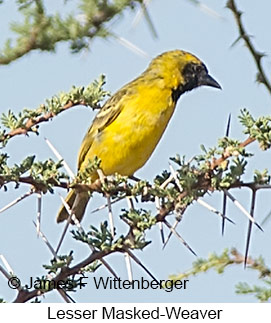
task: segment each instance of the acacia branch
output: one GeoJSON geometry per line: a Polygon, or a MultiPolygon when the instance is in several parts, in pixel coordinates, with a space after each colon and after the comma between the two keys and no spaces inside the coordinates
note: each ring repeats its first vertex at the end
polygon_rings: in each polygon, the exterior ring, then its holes
{"type": "Polygon", "coordinates": [[[185,272],[173,276],[174,281],[175,280],[187,278],[194,276],[202,272],[206,272],[207,270],[214,269],[218,269],[219,273],[223,272],[225,268],[234,264],[237,265],[243,264],[246,262],[249,268],[255,270],[259,272],[259,278],[271,278],[271,270],[268,266],[263,263],[261,259],[254,259],[251,257],[246,258],[244,255],[234,248],[229,251],[227,249],[219,256],[215,254],[210,254],[207,260],[200,259],[198,264],[196,261],[193,268],[185,272]]]}
{"type": "MultiPolygon", "coordinates": [[[[36,179],[29,175],[30,176],[22,176],[17,179],[11,180],[17,183],[29,184],[34,187],[36,191],[47,193],[48,189],[48,184],[52,187],[57,187],[67,189],[75,189],[78,191],[87,191],[92,192],[105,193],[101,180],[99,179],[90,184],[72,183],[63,181],[57,182],[53,177],[45,182],[36,179]]],[[[226,160],[232,156],[232,152],[226,149],[220,158],[214,159],[210,165],[209,171],[200,174],[197,183],[191,188],[193,189],[197,188],[206,191],[215,191],[211,184],[211,180],[213,175],[213,171],[221,165],[226,160]]],[[[163,222],[166,216],[173,211],[175,206],[173,202],[164,207],[162,205],[156,217],[157,222],[163,222]]],[[[111,185],[107,192],[107,194],[113,195],[121,192],[129,196],[131,195],[131,189],[125,185],[111,185]]],[[[258,185],[252,182],[250,183],[245,183],[237,181],[228,188],[247,187],[255,189],[269,188],[269,185],[258,185]]],[[[183,191],[178,196],[176,200],[177,203],[181,203],[184,198],[189,195],[189,191],[183,191]]],[[[256,140],[253,138],[249,137],[236,148],[245,147],[256,140]]],[[[0,176],[0,187],[8,183],[3,176],[0,176]]],[[[144,197],[143,200],[149,201],[149,198],[144,197]]],[[[147,189],[152,188],[149,185],[147,189]]],[[[187,206],[186,206],[183,211],[184,212],[187,206]]]]}
{"type": "Polygon", "coordinates": [[[75,106],[82,105],[86,105],[86,104],[83,100],[75,103],[71,101],[66,104],[61,108],[59,110],[57,114],[53,112],[52,111],[45,114],[36,118],[30,118],[25,122],[24,126],[15,129],[5,134],[0,138],[0,142],[2,142],[7,139],[9,139],[17,135],[21,135],[26,134],[29,132],[33,131],[33,127],[34,127],[40,124],[40,123],[47,122],[60,113],[69,109],[75,106]]]}
{"type": "Polygon", "coordinates": [[[127,8],[133,9],[137,3],[141,3],[143,0],[127,0],[120,3],[109,3],[105,0],[102,4],[91,1],[92,3],[79,6],[80,15],[79,17],[72,12],[68,13],[66,18],[62,18],[62,15],[56,13],[50,15],[46,13],[46,8],[42,1],[29,1],[29,4],[25,4],[25,8],[20,7],[20,11],[24,17],[24,23],[13,23],[11,30],[18,34],[15,40],[8,39],[5,46],[1,51],[0,58],[0,65],[6,65],[29,53],[34,50],[48,51],[53,52],[56,46],[59,42],[70,42],[71,53],[76,53],[85,48],[89,48],[90,44],[89,40],[97,37],[108,38],[111,34],[106,27],[108,22],[117,17],[127,8]]]}
{"type": "Polygon", "coordinates": [[[258,70],[257,77],[257,81],[265,85],[265,86],[271,95],[271,84],[267,77],[262,65],[262,59],[265,55],[262,53],[256,50],[252,42],[250,37],[246,31],[243,24],[241,19],[242,13],[237,7],[235,1],[233,0],[229,0],[227,3],[227,8],[231,10],[233,14],[237,24],[239,32],[239,38],[243,39],[256,64],[258,70]]]}
{"type": "Polygon", "coordinates": [[[31,51],[38,48],[38,44],[37,42],[38,36],[43,30],[45,26],[44,23],[40,23],[39,25],[35,25],[35,26],[28,36],[30,38],[26,39],[25,39],[24,43],[19,46],[14,48],[11,54],[8,56],[1,55],[0,58],[0,65],[7,65],[13,61],[20,58],[31,51]]]}
{"type": "MultiPolygon", "coordinates": [[[[90,254],[87,258],[80,262],[76,265],[72,267],[63,267],[59,274],[51,280],[56,284],[56,286],[59,281],[64,281],[69,277],[78,274],[82,271],[83,268],[97,260],[99,260],[108,255],[115,252],[122,251],[120,250],[105,250],[101,251],[95,251],[90,254]]],[[[38,289],[34,289],[30,291],[23,289],[21,289],[18,293],[16,298],[13,303],[22,303],[26,302],[35,297],[41,296],[42,294],[46,293],[44,290],[44,292],[38,289]]]]}
{"type": "Polygon", "coordinates": [[[60,113],[76,106],[81,105],[89,107],[93,110],[101,108],[100,103],[105,97],[109,96],[109,92],[103,89],[105,82],[105,75],[100,75],[96,80],[92,81],[89,85],[77,87],[73,86],[69,92],[61,92],[57,95],[55,95],[49,99],[46,99],[44,104],[40,105],[37,109],[32,110],[24,108],[17,116],[10,109],[6,114],[2,113],[1,121],[5,128],[10,129],[9,131],[5,129],[0,131],[0,141],[4,147],[9,139],[17,135],[26,134],[29,132],[34,132],[38,135],[38,130],[39,124],[49,121],[60,113]]]}
{"type": "MultiPolygon", "coordinates": [[[[230,151],[225,150],[225,151],[220,158],[216,159],[212,161],[210,169],[213,170],[214,170],[219,166],[226,160],[233,155],[232,154],[230,151]]],[[[238,148],[243,148],[247,146],[256,140],[255,138],[248,137],[246,140],[241,143],[240,144],[238,148]]]]}
{"type": "MultiPolygon", "coordinates": [[[[196,184],[198,189],[203,189],[206,193],[208,190],[212,191],[214,190],[211,185],[211,180],[213,172],[216,169],[225,161],[232,156],[232,153],[228,150],[226,149],[220,158],[214,159],[210,165],[210,172],[208,172],[202,175],[199,179],[198,183],[196,184]]],[[[174,211],[174,205],[171,205],[167,207],[162,207],[156,217],[157,221],[159,222],[163,222],[166,216],[173,211],[174,211]]],[[[248,187],[252,187],[254,183],[248,183],[250,184],[243,183],[238,181],[230,186],[229,188],[234,188],[243,186],[248,187]]],[[[243,148],[247,146],[256,140],[256,139],[249,137],[246,140],[241,143],[237,149],[239,148],[243,148]]],[[[182,191],[177,198],[178,202],[181,202],[189,193],[186,191],[182,191]]],[[[187,206],[183,209],[183,213],[187,207],[187,206]]],[[[260,187],[257,189],[262,188],[264,187],[260,187]]]]}

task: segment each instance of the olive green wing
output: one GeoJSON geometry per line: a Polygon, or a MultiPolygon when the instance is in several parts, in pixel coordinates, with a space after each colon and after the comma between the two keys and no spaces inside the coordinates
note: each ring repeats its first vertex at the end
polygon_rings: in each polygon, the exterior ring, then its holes
{"type": "Polygon", "coordinates": [[[81,145],[78,157],[78,169],[80,169],[80,166],[84,160],[87,153],[92,145],[94,139],[96,135],[100,132],[115,120],[121,112],[124,106],[122,103],[125,96],[129,95],[131,91],[125,87],[124,88],[115,93],[104,105],[98,113],[93,121],[93,122],[88,130],[87,134],[85,136],[81,145]]]}

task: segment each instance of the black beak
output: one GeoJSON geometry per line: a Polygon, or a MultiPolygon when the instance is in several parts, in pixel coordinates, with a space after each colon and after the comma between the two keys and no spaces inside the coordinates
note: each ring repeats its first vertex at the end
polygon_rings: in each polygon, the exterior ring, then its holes
{"type": "Polygon", "coordinates": [[[219,83],[204,70],[203,70],[201,74],[198,77],[198,86],[204,85],[214,87],[220,89],[222,89],[219,83]]]}

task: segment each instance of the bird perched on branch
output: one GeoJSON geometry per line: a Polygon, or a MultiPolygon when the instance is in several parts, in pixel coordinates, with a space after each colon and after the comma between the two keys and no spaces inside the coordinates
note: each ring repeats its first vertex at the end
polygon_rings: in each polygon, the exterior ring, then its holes
{"type": "MultiPolygon", "coordinates": [[[[179,50],[172,50],[164,53],[153,59],[147,69],[138,77],[117,91],[104,105],[96,116],[82,142],[78,158],[78,173],[82,172],[96,155],[101,161],[100,168],[106,176],[118,173],[122,175],[131,176],[146,163],[157,145],[172,116],[179,98],[184,93],[203,85],[220,88],[219,84],[208,73],[206,66],[195,56],[187,52],[179,50]]],[[[66,199],[77,219],[81,222],[89,197],[89,193],[85,191],[79,192],[72,188],[66,199]]],[[[68,213],[63,205],[57,215],[57,223],[68,218],[68,213]]],[[[91,177],[93,181],[99,177],[95,174],[91,177]]]]}

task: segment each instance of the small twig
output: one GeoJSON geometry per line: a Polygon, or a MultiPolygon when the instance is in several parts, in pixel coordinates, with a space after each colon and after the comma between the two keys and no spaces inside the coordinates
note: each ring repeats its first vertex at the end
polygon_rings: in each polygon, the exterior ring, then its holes
{"type": "MultiPolygon", "coordinates": [[[[231,249],[230,251],[224,251],[221,256],[214,255],[210,255],[207,260],[203,259],[201,260],[201,264],[196,264],[190,269],[173,277],[175,279],[182,279],[186,278],[193,277],[201,273],[206,273],[209,269],[214,269],[220,273],[224,271],[227,267],[232,267],[233,264],[239,265],[244,263],[245,257],[235,249],[231,249]]],[[[271,278],[271,271],[269,267],[264,264],[261,260],[257,259],[252,259],[250,256],[247,260],[247,265],[248,263],[250,269],[255,270],[259,273],[259,277],[264,278],[271,278]]]]}
{"type": "MultiPolygon", "coordinates": [[[[47,122],[55,116],[55,113],[51,111],[43,115],[36,118],[31,118],[27,120],[26,121],[23,127],[20,127],[13,130],[5,134],[0,138],[0,143],[8,138],[10,138],[9,139],[17,135],[27,134],[27,132],[31,131],[33,127],[41,123],[46,122],[47,122]]],[[[81,105],[85,105],[87,104],[83,101],[77,102],[75,103],[70,101],[66,104],[59,110],[58,114],[71,108],[75,106],[81,105]]]]}
{"type": "Polygon", "coordinates": [[[254,60],[258,70],[257,80],[261,83],[265,85],[265,86],[271,95],[271,84],[267,77],[262,65],[262,59],[265,55],[257,50],[255,48],[251,40],[251,38],[246,31],[242,22],[241,15],[242,17],[242,12],[238,9],[234,0],[229,0],[227,3],[227,8],[231,10],[233,14],[237,24],[239,31],[239,37],[243,39],[246,45],[254,60]]]}
{"type": "Polygon", "coordinates": [[[6,57],[4,56],[0,58],[0,65],[6,65],[8,64],[15,59],[19,58],[23,56],[27,53],[35,48],[38,36],[43,28],[44,28],[44,24],[40,24],[39,26],[34,26],[32,29],[31,33],[30,33],[28,38],[26,42],[25,40],[24,44],[21,44],[20,49],[18,48],[16,48],[15,55],[10,55],[13,57],[6,57]]]}
{"type": "Polygon", "coordinates": [[[253,190],[267,189],[271,189],[271,185],[269,184],[260,184],[253,182],[241,182],[237,181],[236,183],[232,184],[230,188],[238,188],[245,187],[249,188],[253,190]]]}
{"type": "MultiPolygon", "coordinates": [[[[217,159],[214,159],[211,164],[210,169],[213,170],[217,168],[220,165],[227,159],[232,156],[232,153],[229,151],[227,151],[225,150],[221,157],[217,159]]],[[[240,144],[237,148],[243,148],[250,144],[256,140],[255,138],[248,137],[246,140],[241,143],[240,144]]]]}
{"type": "Polygon", "coordinates": [[[128,207],[130,210],[134,210],[134,206],[133,201],[131,196],[126,196],[126,200],[128,205],[128,207]]]}

